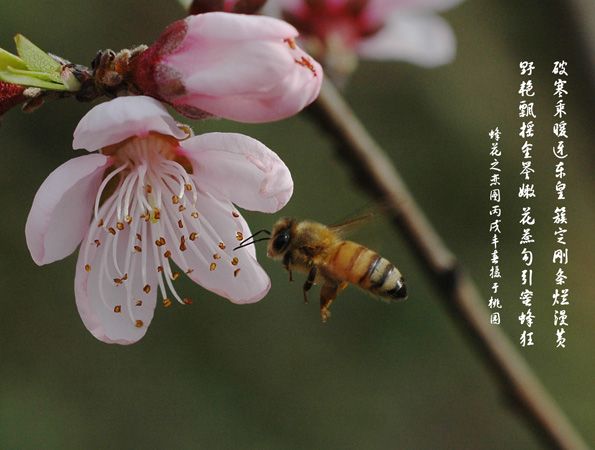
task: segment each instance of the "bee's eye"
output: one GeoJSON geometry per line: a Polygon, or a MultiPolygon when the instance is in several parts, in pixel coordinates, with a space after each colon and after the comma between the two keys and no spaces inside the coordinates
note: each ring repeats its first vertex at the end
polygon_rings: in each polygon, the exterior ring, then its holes
{"type": "Polygon", "coordinates": [[[272,247],[275,252],[280,253],[284,251],[287,247],[289,243],[290,239],[290,231],[291,230],[287,229],[282,232],[276,235],[272,243],[272,247]]]}

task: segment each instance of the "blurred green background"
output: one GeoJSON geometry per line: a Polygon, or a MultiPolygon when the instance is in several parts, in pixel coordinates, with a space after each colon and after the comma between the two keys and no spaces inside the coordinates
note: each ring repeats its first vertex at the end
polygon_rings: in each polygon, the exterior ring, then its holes
{"type": "MultiPolygon", "coordinates": [[[[257,250],[274,284],[268,296],[257,304],[239,307],[180,279],[176,289],[195,299],[194,306],[159,307],[147,336],[132,346],[107,345],[90,336],[77,314],[73,291],[75,256],[41,268],[32,262],[25,243],[24,224],[36,190],[51,171],[74,155],[71,145],[73,128],[91,105],[68,100],[51,102],[29,116],[14,109],[3,117],[0,138],[0,284],[2,288],[0,342],[0,447],[4,449],[49,448],[267,448],[536,449],[543,445],[513,409],[474,348],[455,325],[407,242],[382,219],[360,234],[359,239],[395,263],[407,278],[411,297],[406,302],[387,305],[350,287],[332,307],[333,317],[321,325],[316,301],[303,305],[300,278],[292,285],[280,264],[265,259],[264,245],[257,250]]],[[[346,98],[398,167],[422,207],[448,245],[470,271],[487,300],[490,293],[489,176],[489,130],[497,126],[503,131],[501,164],[503,168],[502,301],[502,327],[564,411],[591,445],[595,444],[593,323],[595,310],[593,291],[594,243],[593,62],[583,44],[595,27],[586,14],[575,15],[577,3],[560,1],[468,1],[444,14],[456,33],[459,53],[454,64],[432,70],[388,62],[363,62],[345,90],[346,98]],[[519,346],[520,238],[518,187],[521,155],[518,135],[519,61],[534,60],[537,122],[534,156],[538,197],[532,201],[535,218],[535,346],[526,349],[519,346]],[[551,298],[555,268],[550,262],[553,249],[554,163],[552,155],[553,61],[568,61],[568,131],[567,188],[570,306],[565,349],[556,349],[551,298]]],[[[134,1],[22,0],[17,4],[2,0],[0,46],[13,52],[13,35],[21,32],[45,50],[86,65],[100,48],[119,49],[154,41],[165,26],[184,15],[175,0],[134,1]]],[[[287,207],[275,216],[245,213],[253,229],[267,228],[283,214],[332,223],[374,202],[352,184],[350,170],[341,162],[327,136],[304,114],[278,123],[248,126],[219,120],[192,124],[195,132],[236,131],[255,137],[277,152],[292,170],[296,192],[287,207]]]]}

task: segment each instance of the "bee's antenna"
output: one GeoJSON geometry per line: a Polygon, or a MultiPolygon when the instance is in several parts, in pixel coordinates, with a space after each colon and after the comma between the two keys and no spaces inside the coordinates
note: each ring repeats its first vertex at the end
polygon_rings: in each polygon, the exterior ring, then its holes
{"type": "Polygon", "coordinates": [[[240,248],[242,248],[246,246],[254,244],[261,241],[268,240],[270,239],[271,232],[265,229],[261,229],[247,238],[242,241],[237,247],[233,249],[234,251],[240,248]],[[263,233],[267,234],[267,236],[259,239],[253,239],[260,234],[263,233]],[[249,242],[251,238],[253,241],[249,242]]]}

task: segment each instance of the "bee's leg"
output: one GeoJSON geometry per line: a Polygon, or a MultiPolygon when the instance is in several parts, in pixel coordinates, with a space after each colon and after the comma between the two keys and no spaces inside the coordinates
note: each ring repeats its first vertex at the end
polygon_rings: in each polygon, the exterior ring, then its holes
{"type": "Polygon", "coordinates": [[[331,314],[328,310],[330,305],[337,297],[339,292],[343,290],[347,286],[347,282],[343,282],[338,284],[335,282],[325,280],[321,288],[320,298],[321,316],[324,323],[331,314]]]}
{"type": "Polygon", "coordinates": [[[291,267],[291,263],[292,257],[291,252],[287,251],[284,256],[282,262],[283,266],[289,273],[289,282],[293,282],[292,272],[291,267]]]}
{"type": "Polygon", "coordinates": [[[309,290],[310,290],[314,283],[317,273],[317,268],[315,265],[310,271],[308,275],[307,279],[303,286],[303,291],[304,299],[305,303],[308,303],[307,292],[309,290]]]}

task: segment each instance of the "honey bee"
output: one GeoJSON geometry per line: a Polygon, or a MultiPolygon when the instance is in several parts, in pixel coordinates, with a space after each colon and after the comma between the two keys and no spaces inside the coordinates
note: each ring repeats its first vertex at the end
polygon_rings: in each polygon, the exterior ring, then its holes
{"type": "Polygon", "coordinates": [[[276,223],[272,232],[262,230],[244,241],[240,246],[248,245],[261,240],[269,240],[267,248],[267,256],[275,260],[281,260],[284,268],[289,272],[291,282],[293,280],[292,273],[293,269],[308,275],[303,287],[304,302],[308,302],[307,293],[315,283],[322,282],[320,294],[320,310],[323,323],[330,316],[329,307],[341,291],[351,284],[384,299],[407,299],[407,288],[403,277],[398,269],[386,259],[362,245],[352,241],[342,239],[341,234],[345,230],[361,220],[357,219],[339,225],[330,227],[311,221],[300,221],[287,217],[281,219],[276,223]],[[255,236],[264,232],[271,236],[256,240],[255,236]],[[247,241],[253,239],[252,243],[247,241]]]}

